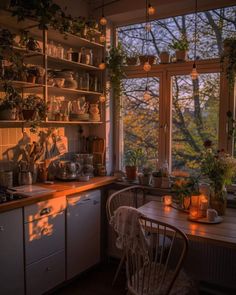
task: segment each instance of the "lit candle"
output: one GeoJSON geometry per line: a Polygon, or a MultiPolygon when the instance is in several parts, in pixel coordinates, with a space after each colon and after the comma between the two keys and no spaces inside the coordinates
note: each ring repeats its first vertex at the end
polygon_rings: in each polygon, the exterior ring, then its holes
{"type": "Polygon", "coordinates": [[[197,219],[198,217],[198,207],[194,206],[190,206],[189,215],[190,213],[190,218],[193,219],[197,219]]]}
{"type": "Polygon", "coordinates": [[[168,206],[172,204],[172,196],[170,195],[165,195],[165,197],[164,195],[162,199],[165,206],[166,204],[168,206]]]}
{"type": "Polygon", "coordinates": [[[199,205],[199,195],[194,195],[192,196],[191,197],[191,205],[195,207],[198,207],[199,205]]]}

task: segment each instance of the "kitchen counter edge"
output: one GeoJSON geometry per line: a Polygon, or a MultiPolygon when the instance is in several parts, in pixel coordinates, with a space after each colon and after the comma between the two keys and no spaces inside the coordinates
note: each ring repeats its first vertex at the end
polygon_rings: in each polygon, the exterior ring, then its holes
{"type": "Polygon", "coordinates": [[[102,177],[95,177],[87,182],[79,182],[75,181],[71,182],[67,182],[57,181],[53,184],[47,184],[39,183],[35,184],[35,185],[54,190],[56,191],[52,193],[46,193],[41,195],[33,196],[33,195],[22,199],[0,204],[0,212],[8,211],[14,209],[19,208],[36,203],[42,201],[59,197],[64,196],[72,195],[78,193],[94,189],[111,184],[116,181],[117,178],[113,176],[106,176],[102,177]]]}

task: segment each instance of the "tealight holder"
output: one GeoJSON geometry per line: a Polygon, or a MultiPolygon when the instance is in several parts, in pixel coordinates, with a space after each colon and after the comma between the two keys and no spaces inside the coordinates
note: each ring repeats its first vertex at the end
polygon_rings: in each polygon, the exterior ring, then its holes
{"type": "Polygon", "coordinates": [[[189,211],[189,215],[190,219],[198,219],[199,217],[199,210],[198,206],[195,206],[191,205],[189,211]]]}
{"type": "Polygon", "coordinates": [[[172,203],[172,196],[170,195],[166,195],[162,197],[162,202],[165,204],[163,205],[170,206],[172,203]]]}

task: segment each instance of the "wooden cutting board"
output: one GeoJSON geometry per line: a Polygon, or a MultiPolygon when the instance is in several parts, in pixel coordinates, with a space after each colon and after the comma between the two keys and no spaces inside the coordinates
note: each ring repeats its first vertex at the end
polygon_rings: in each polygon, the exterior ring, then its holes
{"type": "Polygon", "coordinates": [[[105,149],[105,139],[101,138],[97,138],[93,140],[92,145],[92,152],[94,159],[94,164],[99,164],[104,165],[105,149]]]}

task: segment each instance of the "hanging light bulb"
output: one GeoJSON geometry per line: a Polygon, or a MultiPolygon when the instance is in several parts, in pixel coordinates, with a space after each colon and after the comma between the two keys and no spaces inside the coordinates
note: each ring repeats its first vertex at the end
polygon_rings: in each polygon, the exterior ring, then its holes
{"type": "Polygon", "coordinates": [[[98,67],[99,67],[100,70],[104,70],[106,67],[106,65],[104,61],[101,61],[101,62],[98,67]]]}
{"type": "Polygon", "coordinates": [[[196,67],[196,58],[197,42],[197,0],[195,0],[195,16],[194,33],[194,61],[192,70],[190,74],[192,79],[192,80],[196,80],[198,77],[198,73],[196,67]]]}
{"type": "Polygon", "coordinates": [[[102,26],[106,26],[107,22],[107,20],[104,16],[104,15],[100,18],[99,22],[102,26]]]}
{"type": "Polygon", "coordinates": [[[145,26],[145,30],[148,32],[152,31],[151,30],[151,24],[149,23],[148,22],[145,26]]]}
{"type": "Polygon", "coordinates": [[[145,101],[149,101],[151,98],[151,96],[147,88],[147,87],[146,85],[146,89],[144,93],[143,97],[145,101]]]}
{"type": "Polygon", "coordinates": [[[104,93],[102,93],[99,98],[99,100],[102,104],[103,103],[106,101],[106,97],[104,93]]]}
{"type": "Polygon", "coordinates": [[[148,15],[154,15],[155,11],[155,9],[149,2],[148,9],[148,15]]]}
{"type": "Polygon", "coordinates": [[[143,70],[147,72],[151,70],[151,66],[149,62],[150,61],[147,61],[144,63],[143,70]]]}
{"type": "Polygon", "coordinates": [[[195,62],[194,62],[192,70],[190,74],[192,79],[192,80],[196,80],[198,77],[198,72],[197,71],[195,62]]]}
{"type": "Polygon", "coordinates": [[[106,39],[106,38],[104,34],[101,34],[99,40],[101,43],[105,43],[106,39]]]}

